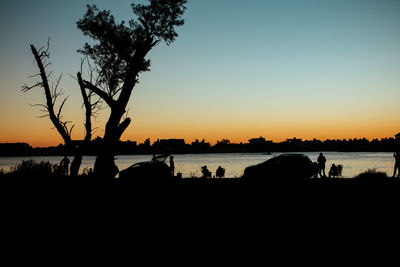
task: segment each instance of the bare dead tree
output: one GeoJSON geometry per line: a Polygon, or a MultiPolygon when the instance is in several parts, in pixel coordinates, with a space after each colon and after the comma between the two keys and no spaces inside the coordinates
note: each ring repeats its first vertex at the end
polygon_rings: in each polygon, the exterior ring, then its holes
{"type": "Polygon", "coordinates": [[[47,73],[46,70],[50,64],[49,59],[50,55],[49,50],[49,40],[47,43],[47,47],[41,47],[38,51],[33,45],[29,45],[34,56],[36,62],[39,69],[39,73],[30,77],[40,76],[40,80],[33,85],[29,86],[25,84],[22,88],[22,92],[26,92],[36,87],[43,87],[46,99],[46,104],[35,104],[32,106],[37,106],[43,108],[40,110],[46,113],[40,117],[49,117],[54,126],[61,136],[66,144],[71,144],[71,133],[74,127],[74,125],[68,128],[68,124],[72,122],[68,121],[62,121],[62,109],[68,97],[64,98],[58,110],[57,115],[54,110],[57,101],[59,97],[63,95],[63,91],[59,87],[60,81],[63,75],[60,75],[55,84],[51,88],[48,80],[52,73],[51,71],[47,73]]]}
{"type": "Polygon", "coordinates": [[[83,105],[85,109],[85,136],[83,140],[78,143],[75,152],[75,158],[76,164],[71,164],[71,173],[79,173],[79,167],[81,163],[83,156],[83,152],[88,145],[91,140],[94,129],[92,127],[91,119],[96,117],[98,113],[102,108],[102,102],[100,98],[95,95],[92,91],[87,92],[83,82],[82,75],[84,62],[87,61],[88,71],[88,78],[90,82],[97,85],[99,83],[98,79],[99,75],[96,75],[96,70],[92,67],[88,58],[87,57],[81,60],[80,68],[80,72],[78,72],[76,77],[72,77],[78,82],[83,101],[83,105]]]}
{"type": "MultiPolygon", "coordinates": [[[[64,94],[63,90],[59,87],[62,75],[59,76],[55,83],[51,87],[49,84],[49,79],[52,73],[51,71],[46,71],[50,64],[49,60],[50,56],[49,50],[50,44],[49,39],[46,47],[41,47],[38,51],[34,45],[30,45],[31,50],[39,70],[40,72],[30,77],[40,77],[40,79],[32,85],[23,84],[21,91],[25,93],[37,87],[43,88],[46,100],[46,104],[35,104],[32,106],[40,107],[44,115],[40,116],[41,118],[45,117],[49,117],[55,128],[61,136],[64,142],[66,148],[74,153],[74,158],[71,164],[71,175],[77,176],[82,161],[83,149],[86,144],[90,142],[92,134],[92,130],[91,117],[98,111],[101,104],[99,100],[92,102],[93,93],[87,94],[85,87],[83,85],[82,78],[80,73],[77,74],[77,79],[80,89],[84,105],[86,111],[85,116],[85,136],[83,140],[79,141],[72,140],[71,136],[74,125],[69,121],[64,121],[62,115],[62,110],[69,96],[63,98],[56,114],[55,107],[57,104],[57,100],[64,94]]],[[[92,74],[89,79],[89,80],[93,82],[92,74]]],[[[81,72],[83,64],[84,59],[81,63],[81,72]]]]}

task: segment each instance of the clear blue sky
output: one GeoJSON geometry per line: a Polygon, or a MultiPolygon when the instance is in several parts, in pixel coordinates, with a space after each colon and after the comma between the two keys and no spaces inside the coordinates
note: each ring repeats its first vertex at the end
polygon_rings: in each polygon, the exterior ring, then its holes
{"type": "MultiPolygon", "coordinates": [[[[328,0],[234,1],[189,0],[185,17],[185,25],[178,29],[179,37],[171,46],[159,45],[150,52],[149,57],[152,61],[151,71],[142,75],[129,106],[129,114],[134,121],[122,138],[141,141],[147,138],[184,138],[189,141],[195,138],[204,138],[213,142],[225,138],[235,141],[244,141],[261,135],[268,139],[280,140],[292,137],[305,138],[324,138],[379,137],[392,136],[400,130],[400,1],[382,0],[328,0]]],[[[52,68],[55,74],[64,73],[62,86],[70,97],[65,116],[76,123],[75,139],[83,135],[81,102],[76,83],[68,76],[79,71],[79,56],[76,52],[86,40],[74,23],[84,14],[86,3],[97,4],[100,9],[110,9],[118,21],[132,19],[130,1],[3,1],[0,13],[0,31],[2,38],[0,53],[0,120],[0,141],[24,141],[38,145],[57,144],[61,141],[46,119],[35,119],[41,113],[27,104],[44,101],[40,91],[21,94],[20,88],[36,70],[29,48],[30,43],[40,47],[50,36],[52,68]]],[[[98,117],[97,123],[100,128],[97,133],[101,136],[106,117],[98,117]]]]}

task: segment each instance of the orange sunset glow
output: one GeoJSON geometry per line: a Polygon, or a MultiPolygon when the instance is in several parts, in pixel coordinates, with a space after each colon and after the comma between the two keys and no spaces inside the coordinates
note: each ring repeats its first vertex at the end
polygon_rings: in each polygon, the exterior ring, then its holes
{"type": "MultiPolygon", "coordinates": [[[[325,9],[316,5],[308,10],[293,8],[289,10],[278,4],[269,6],[258,2],[250,19],[243,18],[241,27],[234,24],[242,9],[233,4],[231,13],[225,13],[223,21],[217,13],[210,12],[205,4],[189,2],[184,25],[178,29],[179,37],[171,46],[161,45],[154,48],[148,56],[152,63],[150,71],[141,74],[126,110],[132,121],[120,140],[133,140],[140,143],[147,139],[181,138],[188,142],[204,139],[212,144],[223,138],[235,143],[246,142],[251,138],[262,136],[268,140],[278,142],[295,137],[305,140],[313,139],[388,138],[399,132],[400,118],[399,91],[400,81],[400,20],[394,8],[384,6],[379,11],[367,5],[360,6],[353,4],[344,9],[325,9]]],[[[37,118],[42,115],[40,108],[29,105],[45,103],[44,95],[40,88],[22,94],[20,86],[35,82],[30,76],[37,72],[29,47],[31,43],[39,47],[51,36],[51,83],[54,83],[59,74],[64,73],[60,85],[68,99],[63,109],[62,117],[75,125],[72,135],[72,139],[81,139],[84,135],[84,111],[78,87],[71,75],[79,71],[80,55],[76,52],[86,41],[76,27],[74,17],[78,18],[85,4],[74,2],[75,8],[64,8],[69,11],[58,15],[52,24],[44,22],[45,18],[37,17],[26,29],[23,13],[30,9],[19,10],[20,19],[19,23],[11,23],[5,19],[18,7],[10,5],[9,12],[3,12],[3,35],[10,31],[19,33],[4,40],[0,51],[2,60],[0,83],[1,92],[0,105],[0,142],[28,142],[32,147],[55,146],[63,142],[47,118],[37,118]],[[68,36],[68,42],[64,42],[64,36],[68,36]]],[[[102,137],[109,112],[106,106],[92,123],[96,129],[92,137],[102,137]]],[[[118,20],[129,18],[130,13],[121,7],[114,6],[112,10],[118,20]]],[[[56,104],[57,109],[61,103],[61,99],[56,104]]]]}

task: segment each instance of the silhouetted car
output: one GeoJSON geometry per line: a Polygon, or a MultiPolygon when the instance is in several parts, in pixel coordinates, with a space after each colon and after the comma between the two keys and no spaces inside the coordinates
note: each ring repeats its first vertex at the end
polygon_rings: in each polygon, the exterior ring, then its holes
{"type": "Polygon", "coordinates": [[[309,157],[303,154],[283,154],[272,158],[262,163],[252,166],[245,168],[243,178],[248,181],[257,182],[262,182],[277,181],[281,182],[292,181],[301,181],[305,179],[310,178],[313,174],[313,169],[312,162],[309,157]]]}
{"type": "Polygon", "coordinates": [[[173,178],[171,172],[170,168],[165,162],[169,155],[170,154],[162,154],[164,155],[155,156],[152,160],[143,162],[136,163],[126,169],[119,172],[119,178],[121,182],[127,182],[125,183],[134,182],[143,182],[156,183],[168,181],[173,178]]]}

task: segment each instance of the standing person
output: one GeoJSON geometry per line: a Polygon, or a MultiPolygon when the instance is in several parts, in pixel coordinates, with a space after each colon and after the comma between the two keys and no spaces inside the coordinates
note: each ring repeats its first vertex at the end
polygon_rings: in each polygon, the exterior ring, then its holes
{"type": "Polygon", "coordinates": [[[325,167],[326,159],[323,154],[324,153],[320,153],[318,159],[317,158],[319,173],[320,177],[326,177],[325,171],[325,167]],[[323,176],[322,174],[323,172],[323,176]]]}
{"type": "Polygon", "coordinates": [[[175,171],[174,160],[173,162],[174,157],[172,156],[170,156],[170,168],[172,176],[174,176],[174,169],[175,171]]]}
{"type": "Polygon", "coordinates": [[[393,176],[394,178],[396,174],[396,170],[397,172],[397,177],[400,177],[400,152],[395,152],[393,155],[395,159],[394,171],[393,176]]]}
{"type": "Polygon", "coordinates": [[[61,174],[65,176],[68,176],[69,174],[69,167],[70,161],[66,155],[65,155],[63,159],[61,160],[60,164],[61,170],[61,174]]]}

